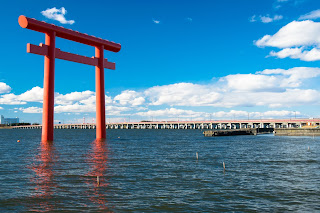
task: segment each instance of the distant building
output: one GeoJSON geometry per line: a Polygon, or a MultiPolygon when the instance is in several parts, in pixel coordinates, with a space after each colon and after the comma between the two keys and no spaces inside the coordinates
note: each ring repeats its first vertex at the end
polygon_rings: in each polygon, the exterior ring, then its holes
{"type": "Polygon", "coordinates": [[[19,118],[15,117],[17,118],[5,118],[2,114],[0,117],[0,124],[10,125],[15,123],[19,123],[19,118]]]}

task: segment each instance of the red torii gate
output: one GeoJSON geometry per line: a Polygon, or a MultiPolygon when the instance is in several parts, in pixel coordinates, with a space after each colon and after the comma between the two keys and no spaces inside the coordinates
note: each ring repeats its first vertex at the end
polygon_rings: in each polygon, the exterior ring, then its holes
{"type": "Polygon", "coordinates": [[[21,15],[18,20],[19,24],[22,28],[25,28],[43,33],[45,33],[45,44],[41,44],[38,46],[28,43],[27,46],[27,52],[45,56],[44,67],[44,82],[43,87],[44,91],[43,98],[43,109],[42,132],[42,141],[53,141],[54,115],[54,88],[55,58],[81,63],[89,65],[95,66],[96,79],[96,139],[106,139],[105,107],[105,97],[104,74],[104,68],[115,69],[115,63],[110,62],[106,59],[104,59],[104,50],[115,52],[119,52],[121,48],[121,45],[113,42],[68,29],[30,18],[21,15]],[[62,38],[81,43],[95,47],[95,57],[91,58],[71,53],[61,51],[61,50],[55,47],[55,40],[56,36],[62,38]]]}

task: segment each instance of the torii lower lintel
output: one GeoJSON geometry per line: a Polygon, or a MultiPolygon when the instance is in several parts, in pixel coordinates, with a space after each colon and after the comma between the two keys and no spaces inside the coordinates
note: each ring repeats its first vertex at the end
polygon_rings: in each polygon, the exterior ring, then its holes
{"type": "MultiPolygon", "coordinates": [[[[89,65],[96,66],[98,65],[98,58],[94,57],[88,57],[75,54],[67,52],[62,51],[58,48],[55,48],[55,58],[60,59],[66,60],[70,61],[89,65]]],[[[40,44],[39,46],[28,43],[27,46],[27,52],[39,55],[43,55],[44,56],[48,55],[48,46],[44,44],[40,44]]],[[[111,62],[110,62],[106,59],[104,59],[104,68],[115,70],[115,63],[111,62]]]]}
{"type": "Polygon", "coordinates": [[[104,58],[104,50],[116,52],[120,51],[122,45],[112,42],[67,29],[43,22],[33,19],[28,18],[24,16],[19,16],[19,23],[21,27],[45,33],[45,44],[41,44],[38,46],[31,44],[27,44],[27,52],[45,56],[44,69],[44,82],[43,86],[44,90],[43,99],[43,109],[42,132],[42,141],[53,141],[54,115],[54,87],[55,65],[55,58],[81,63],[89,65],[95,66],[96,92],[96,139],[106,139],[105,107],[105,97],[104,74],[104,68],[115,69],[115,63],[110,62],[104,58]],[[55,47],[55,37],[60,37],[66,39],[96,47],[95,48],[95,57],[91,58],[71,53],[61,51],[61,50],[55,47]]]}

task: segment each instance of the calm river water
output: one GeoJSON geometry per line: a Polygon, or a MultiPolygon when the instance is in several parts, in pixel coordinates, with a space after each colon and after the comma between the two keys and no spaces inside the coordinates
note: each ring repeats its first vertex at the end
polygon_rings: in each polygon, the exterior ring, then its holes
{"type": "Polygon", "coordinates": [[[93,212],[136,212],[282,212],[287,211],[310,212],[320,211],[320,137],[276,137],[272,135],[216,137],[203,137],[201,130],[107,130],[107,142],[95,142],[95,130],[55,130],[55,142],[50,144],[40,142],[41,130],[0,130],[0,212],[56,211],[93,212]],[[225,161],[226,171],[222,170],[225,161]],[[198,161],[195,157],[198,152],[198,161]],[[99,175],[99,184],[96,182],[99,175]]]}

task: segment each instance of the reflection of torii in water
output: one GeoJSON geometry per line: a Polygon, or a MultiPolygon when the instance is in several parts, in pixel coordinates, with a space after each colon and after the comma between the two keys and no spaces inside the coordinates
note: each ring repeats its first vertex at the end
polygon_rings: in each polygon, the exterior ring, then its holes
{"type": "MultiPolygon", "coordinates": [[[[34,159],[34,163],[29,168],[36,173],[31,177],[31,181],[34,191],[31,196],[33,198],[39,199],[35,206],[34,203],[30,203],[29,211],[54,211],[56,206],[53,198],[61,186],[55,179],[56,173],[54,168],[55,164],[58,160],[53,142],[41,142],[39,146],[37,154],[34,159]]],[[[88,185],[88,191],[85,192],[85,196],[93,203],[98,205],[99,209],[107,210],[110,208],[107,206],[108,186],[109,184],[106,178],[106,173],[108,166],[108,151],[106,142],[103,140],[96,140],[92,142],[90,152],[88,153],[86,161],[89,166],[89,172],[84,176],[85,178],[84,182],[88,185]],[[99,177],[99,183],[98,185],[96,177],[99,177]]]]}
{"type": "Polygon", "coordinates": [[[53,141],[54,107],[54,82],[55,62],[55,58],[91,65],[96,67],[96,139],[106,139],[105,106],[105,98],[104,75],[104,68],[115,69],[115,64],[104,58],[104,50],[115,52],[120,51],[122,45],[110,41],[67,29],[33,19],[23,16],[19,16],[19,23],[21,27],[44,33],[45,33],[45,44],[40,44],[40,46],[29,44],[27,46],[27,52],[45,56],[44,69],[44,83],[43,87],[44,91],[43,102],[42,138],[42,141],[53,141]],[[95,57],[91,58],[62,51],[59,49],[55,48],[55,38],[58,37],[63,38],[95,47],[95,57]]]}
{"type": "Polygon", "coordinates": [[[35,185],[35,193],[31,196],[34,198],[41,198],[41,202],[37,203],[33,208],[40,208],[38,209],[30,209],[30,211],[50,211],[54,209],[54,205],[50,203],[51,198],[54,193],[56,188],[57,188],[57,184],[53,181],[54,177],[54,172],[52,168],[56,160],[55,149],[54,151],[53,143],[47,142],[41,142],[40,147],[37,149],[39,150],[38,154],[35,158],[35,162],[31,166],[31,170],[35,171],[35,176],[32,177],[31,180],[35,185]]]}
{"type": "Polygon", "coordinates": [[[92,142],[92,151],[88,154],[88,158],[87,161],[90,166],[90,171],[86,175],[90,178],[85,182],[89,185],[89,189],[88,193],[90,201],[91,201],[99,205],[100,208],[107,210],[108,208],[106,204],[107,204],[106,194],[104,193],[108,193],[108,190],[106,189],[109,184],[107,183],[105,178],[106,174],[108,159],[108,149],[107,149],[105,141],[102,141],[96,140],[92,142]],[[98,177],[97,179],[94,177],[98,177]]]}

